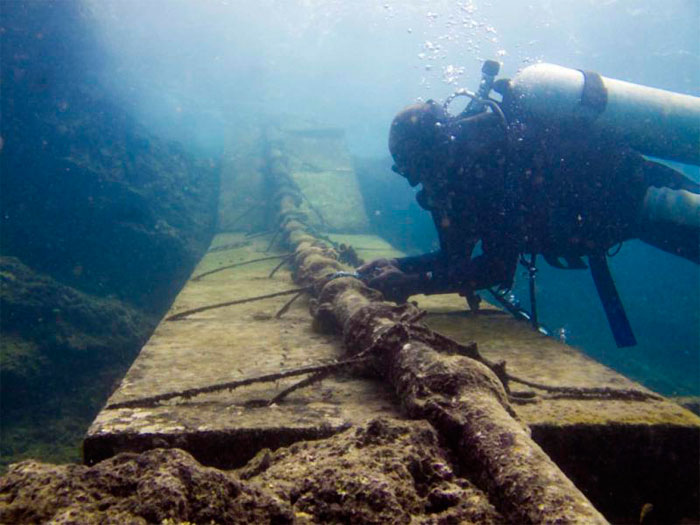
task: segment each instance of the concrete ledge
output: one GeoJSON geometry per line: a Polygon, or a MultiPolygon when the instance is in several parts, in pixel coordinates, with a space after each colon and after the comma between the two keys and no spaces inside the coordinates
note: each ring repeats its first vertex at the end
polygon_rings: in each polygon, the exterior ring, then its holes
{"type": "MultiPolygon", "coordinates": [[[[517,413],[530,427],[533,438],[607,518],[615,522],[627,522],[638,515],[643,505],[651,502],[657,516],[682,518],[697,515],[700,485],[700,418],[676,403],[663,399],[638,401],[607,399],[570,399],[539,396],[535,402],[513,406],[517,413]]],[[[412,298],[429,312],[425,322],[432,328],[461,342],[477,341],[482,355],[494,361],[506,360],[509,373],[536,382],[556,386],[599,387],[648,390],[571,347],[536,332],[526,323],[519,321],[489,305],[477,316],[464,312],[464,299],[454,295],[428,297],[420,296],[412,298]]],[[[512,383],[512,390],[529,391],[529,387],[512,383]]]]}
{"type": "MultiPolygon", "coordinates": [[[[299,440],[321,438],[379,416],[402,418],[387,388],[374,381],[334,375],[317,384],[292,392],[281,406],[260,406],[282,390],[304,378],[291,378],[272,383],[258,383],[234,390],[205,394],[188,399],[176,398],[154,407],[103,409],[92,424],[83,445],[84,462],[91,464],[123,451],[142,451],[154,447],[171,446],[185,449],[204,464],[225,468],[240,466],[262,448],[277,448],[299,440]]],[[[336,337],[313,332],[306,299],[299,299],[281,319],[274,315],[291,296],[282,297],[201,312],[179,321],[162,321],[107,404],[190,388],[198,387],[336,360],[343,352],[336,337]]],[[[287,269],[281,269],[271,280],[267,276],[280,260],[271,260],[230,269],[188,282],[172,306],[170,314],[200,306],[276,292],[294,287],[287,269]]],[[[241,234],[220,234],[211,246],[240,244],[228,250],[210,252],[201,261],[193,275],[229,264],[267,256],[268,238],[247,239],[241,234]]]]}

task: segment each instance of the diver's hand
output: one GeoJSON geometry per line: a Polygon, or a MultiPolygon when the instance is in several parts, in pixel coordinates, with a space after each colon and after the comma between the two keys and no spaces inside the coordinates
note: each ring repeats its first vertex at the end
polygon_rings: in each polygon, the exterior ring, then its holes
{"type": "Polygon", "coordinates": [[[369,262],[357,268],[356,271],[360,274],[369,278],[377,275],[381,272],[383,268],[390,267],[397,268],[397,259],[380,258],[369,262]]]}
{"type": "Polygon", "coordinates": [[[367,284],[372,288],[379,290],[387,300],[396,302],[397,304],[405,303],[409,296],[417,293],[415,289],[419,279],[417,274],[406,274],[393,265],[385,265],[375,271],[374,275],[368,280],[367,284]]]}

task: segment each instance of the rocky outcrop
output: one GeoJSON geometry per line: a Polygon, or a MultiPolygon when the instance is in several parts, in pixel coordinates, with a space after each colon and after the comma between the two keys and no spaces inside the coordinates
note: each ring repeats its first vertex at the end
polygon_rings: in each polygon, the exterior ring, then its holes
{"type": "Polygon", "coordinates": [[[503,519],[493,508],[486,497],[467,480],[458,476],[452,469],[449,457],[441,447],[435,431],[426,422],[400,422],[376,419],[367,425],[320,441],[298,443],[275,452],[263,451],[244,468],[236,472],[226,472],[203,466],[181,449],[155,449],[139,454],[121,454],[91,467],[78,465],[56,466],[27,461],[14,465],[6,476],[0,480],[0,522],[8,523],[226,523],[503,523],[503,519]]]}
{"type": "Polygon", "coordinates": [[[100,369],[107,367],[124,370],[148,336],[155,321],[119,301],[91,296],[59,283],[50,277],[36,273],[15,258],[0,256],[0,323],[3,329],[0,375],[0,394],[4,410],[13,410],[46,402],[47,397],[54,397],[70,389],[75,383],[78,370],[89,371],[96,375],[100,369]]]}
{"type": "Polygon", "coordinates": [[[115,384],[123,375],[155,325],[155,319],[116,299],[102,298],[80,292],[45,275],[36,273],[15,258],[0,257],[0,396],[2,423],[0,427],[0,467],[28,455],[51,458],[55,461],[78,460],[79,444],[85,430],[115,384]]]}
{"type": "Polygon", "coordinates": [[[54,459],[78,459],[78,444],[91,419],[133,359],[159,317],[165,311],[209,243],[214,227],[219,168],[214,160],[197,158],[183,146],[154,137],[115,101],[100,82],[110,65],[110,59],[101,49],[87,4],[77,0],[16,1],[3,3],[1,24],[2,132],[0,139],[0,214],[2,304],[0,334],[2,397],[2,461],[31,454],[54,459]],[[56,442],[61,442],[72,451],[56,455],[56,442]]]}
{"type": "Polygon", "coordinates": [[[306,516],[310,522],[343,523],[503,523],[503,519],[493,507],[484,493],[454,471],[450,455],[442,446],[434,428],[425,421],[397,422],[380,418],[358,428],[325,440],[298,443],[272,453],[263,451],[244,468],[239,471],[241,477],[271,488],[282,500],[292,502],[296,516],[306,516]]]}
{"type": "Polygon", "coordinates": [[[3,494],[0,506],[0,519],[6,523],[58,523],[93,524],[102,523],[161,523],[168,518],[177,523],[184,521],[202,523],[268,522],[273,515],[281,523],[290,523],[292,519],[289,507],[284,506],[264,490],[258,490],[221,471],[201,466],[189,454],[180,450],[155,449],[139,455],[122,454],[90,468],[78,465],[57,466],[28,461],[14,465],[0,483],[3,494]]]}
{"type": "Polygon", "coordinates": [[[210,240],[215,219],[218,184],[217,165],[212,159],[196,160],[183,146],[155,138],[112,100],[100,84],[102,65],[108,62],[92,34],[89,15],[80,2],[51,0],[44,2],[11,2],[3,6],[2,95],[3,135],[1,162],[3,215],[0,221],[3,254],[16,256],[31,267],[77,289],[103,296],[112,295],[150,311],[162,312],[176,294],[210,240]]]}

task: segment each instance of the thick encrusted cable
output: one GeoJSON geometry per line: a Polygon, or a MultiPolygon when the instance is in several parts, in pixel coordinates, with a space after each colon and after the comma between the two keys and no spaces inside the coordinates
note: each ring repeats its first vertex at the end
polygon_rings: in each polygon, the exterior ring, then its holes
{"type": "Polygon", "coordinates": [[[412,305],[394,306],[383,301],[380,294],[352,276],[329,279],[333,274],[346,269],[337,261],[337,252],[313,236],[311,229],[299,217],[298,206],[302,200],[288,169],[288,163],[281,145],[269,139],[267,157],[270,180],[277,188],[277,206],[283,238],[293,252],[293,276],[298,284],[310,287],[312,311],[316,328],[324,330],[332,329],[342,333],[347,354],[372,358],[367,368],[392,385],[408,416],[428,419],[453,448],[463,467],[489,495],[491,500],[511,523],[606,523],[605,519],[530,437],[528,428],[515,417],[502,383],[491,368],[478,360],[458,352],[447,355],[442,351],[443,340],[428,341],[424,325],[417,324],[422,312],[412,305]]]}

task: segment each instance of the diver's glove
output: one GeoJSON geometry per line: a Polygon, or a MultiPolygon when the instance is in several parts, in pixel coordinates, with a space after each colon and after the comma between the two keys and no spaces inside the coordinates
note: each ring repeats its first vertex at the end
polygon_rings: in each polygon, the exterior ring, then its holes
{"type": "Polygon", "coordinates": [[[398,268],[396,259],[377,259],[359,267],[357,271],[368,286],[382,292],[386,300],[393,301],[400,304],[406,302],[409,296],[419,292],[414,290],[418,280],[416,274],[409,274],[405,273],[398,268]]]}
{"type": "Polygon", "coordinates": [[[408,298],[412,295],[423,293],[426,291],[426,281],[429,274],[419,273],[407,273],[398,268],[398,262],[394,259],[377,259],[358,268],[358,272],[366,284],[370,287],[382,292],[386,300],[395,302],[399,304],[405,303],[408,298]]]}
{"type": "Polygon", "coordinates": [[[409,274],[405,273],[393,266],[386,266],[379,273],[368,281],[368,286],[381,291],[386,300],[393,301],[399,304],[405,303],[410,296],[421,292],[420,279],[419,274],[409,274]]]}
{"type": "MultiPolygon", "coordinates": [[[[402,304],[412,295],[423,294],[427,295],[451,293],[458,293],[466,297],[472,310],[477,310],[479,298],[474,293],[475,286],[462,277],[469,274],[467,270],[469,263],[448,268],[425,264],[419,265],[411,264],[411,272],[403,271],[400,267],[409,257],[400,260],[392,259],[378,259],[359,267],[357,271],[363,281],[369,286],[380,291],[387,300],[402,304]],[[414,270],[417,266],[421,267],[421,271],[414,270]]],[[[411,262],[416,258],[410,258],[411,262]]]]}
{"type": "Polygon", "coordinates": [[[357,272],[365,278],[365,280],[369,279],[378,274],[382,269],[390,266],[393,267],[398,268],[398,263],[397,259],[379,258],[362,265],[357,268],[357,272]]]}

